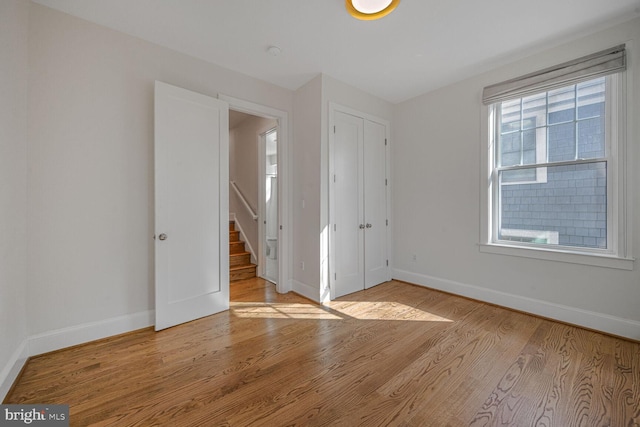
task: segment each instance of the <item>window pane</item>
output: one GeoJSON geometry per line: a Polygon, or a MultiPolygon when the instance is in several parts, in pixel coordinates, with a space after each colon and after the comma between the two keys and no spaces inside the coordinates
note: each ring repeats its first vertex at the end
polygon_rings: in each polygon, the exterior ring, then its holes
{"type": "Polygon", "coordinates": [[[522,101],[523,129],[529,129],[537,127],[546,126],[546,93],[543,93],[523,98],[522,101]]]}
{"type": "Polygon", "coordinates": [[[603,249],[607,249],[607,193],[606,162],[596,162],[587,164],[536,168],[540,170],[546,169],[546,182],[523,184],[512,183],[526,170],[500,171],[499,201],[500,209],[499,239],[504,240],[554,245],[603,249]]]}
{"type": "Polygon", "coordinates": [[[605,78],[594,79],[577,85],[578,107],[578,119],[583,119],[597,117],[603,117],[605,112],[605,78]]]}
{"type": "Polygon", "coordinates": [[[550,126],[548,129],[548,158],[549,162],[575,160],[576,153],[575,138],[575,126],[574,122],[550,126]]]}
{"type": "Polygon", "coordinates": [[[536,129],[531,130],[523,131],[523,165],[536,164],[536,129]]]}
{"type": "Polygon", "coordinates": [[[549,104],[548,108],[549,110],[549,115],[548,120],[549,124],[554,124],[572,121],[575,119],[575,86],[569,86],[548,92],[549,104]]]}
{"type": "Polygon", "coordinates": [[[577,122],[578,132],[578,157],[582,159],[596,158],[605,156],[605,139],[604,128],[605,126],[604,117],[598,117],[577,122]]]}
{"type": "Polygon", "coordinates": [[[506,133],[520,130],[521,116],[520,103],[520,99],[515,100],[503,102],[501,105],[501,133],[506,133]]]}
{"type": "Polygon", "coordinates": [[[520,165],[521,157],[521,147],[520,132],[512,133],[501,136],[500,141],[500,159],[499,164],[502,166],[507,166],[520,165]]]}

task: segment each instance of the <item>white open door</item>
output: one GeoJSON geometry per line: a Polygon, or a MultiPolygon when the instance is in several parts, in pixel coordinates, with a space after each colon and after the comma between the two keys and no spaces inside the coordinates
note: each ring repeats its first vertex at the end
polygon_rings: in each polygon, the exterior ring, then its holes
{"type": "Polygon", "coordinates": [[[229,309],[228,183],[228,104],[220,100],[156,81],[155,88],[155,274],[155,329],[159,330],[229,309]]]}

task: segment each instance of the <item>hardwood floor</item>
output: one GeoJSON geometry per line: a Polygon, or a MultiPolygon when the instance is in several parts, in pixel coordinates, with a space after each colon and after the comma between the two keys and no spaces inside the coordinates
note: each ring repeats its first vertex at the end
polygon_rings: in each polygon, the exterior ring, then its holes
{"type": "Polygon", "coordinates": [[[157,425],[180,426],[322,426],[580,426],[640,426],[640,344],[612,337],[399,282],[391,282],[340,299],[323,308],[295,294],[277,295],[273,285],[258,278],[232,283],[230,311],[158,332],[147,329],[32,358],[5,403],[70,403],[71,426],[138,426],[157,425]]]}

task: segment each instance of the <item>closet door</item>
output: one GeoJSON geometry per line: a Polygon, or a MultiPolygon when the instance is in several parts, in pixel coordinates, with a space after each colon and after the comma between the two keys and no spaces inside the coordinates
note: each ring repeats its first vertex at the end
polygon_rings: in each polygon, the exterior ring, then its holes
{"type": "Polygon", "coordinates": [[[387,232],[386,149],[385,145],[386,137],[386,127],[381,124],[364,119],[364,220],[365,224],[364,243],[364,287],[368,288],[387,281],[387,232]]]}
{"type": "Polygon", "coordinates": [[[364,239],[365,231],[363,217],[363,160],[363,150],[364,124],[362,119],[345,113],[336,112],[334,118],[334,141],[332,153],[332,160],[334,167],[334,181],[332,186],[333,216],[333,243],[334,253],[332,257],[335,261],[332,270],[334,274],[334,287],[333,298],[338,297],[364,289],[364,239]]]}
{"type": "Polygon", "coordinates": [[[374,286],[388,280],[387,249],[387,190],[386,167],[386,127],[379,123],[339,111],[334,111],[333,142],[331,148],[331,159],[333,175],[330,190],[332,195],[331,199],[332,242],[331,249],[332,297],[335,298],[374,286]]]}

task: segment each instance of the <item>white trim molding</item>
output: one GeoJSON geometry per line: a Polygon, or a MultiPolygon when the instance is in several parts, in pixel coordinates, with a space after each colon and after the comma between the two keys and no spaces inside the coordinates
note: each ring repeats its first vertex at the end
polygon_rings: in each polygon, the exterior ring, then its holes
{"type": "Polygon", "coordinates": [[[503,292],[412,272],[395,269],[393,273],[394,279],[462,296],[535,315],[610,334],[638,341],[640,340],[640,322],[600,313],[503,292]]]}
{"type": "Polygon", "coordinates": [[[613,256],[606,256],[598,254],[571,252],[565,252],[558,250],[546,250],[542,248],[533,247],[529,248],[508,246],[490,243],[492,244],[478,244],[479,251],[485,253],[510,256],[517,256],[544,260],[577,264],[609,268],[632,271],[634,267],[635,258],[621,258],[613,256]]]}
{"type": "Polygon", "coordinates": [[[317,303],[320,303],[319,299],[320,297],[319,293],[319,289],[310,285],[300,282],[292,278],[290,286],[292,291],[296,293],[317,303]]]}
{"type": "Polygon", "coordinates": [[[4,401],[5,398],[17,378],[30,355],[29,352],[29,343],[28,339],[23,340],[0,373],[0,402],[4,401]]]}
{"type": "Polygon", "coordinates": [[[54,330],[34,335],[29,338],[29,344],[30,356],[33,356],[113,336],[152,326],[153,326],[155,321],[155,310],[146,311],[78,325],[54,330]]]}

